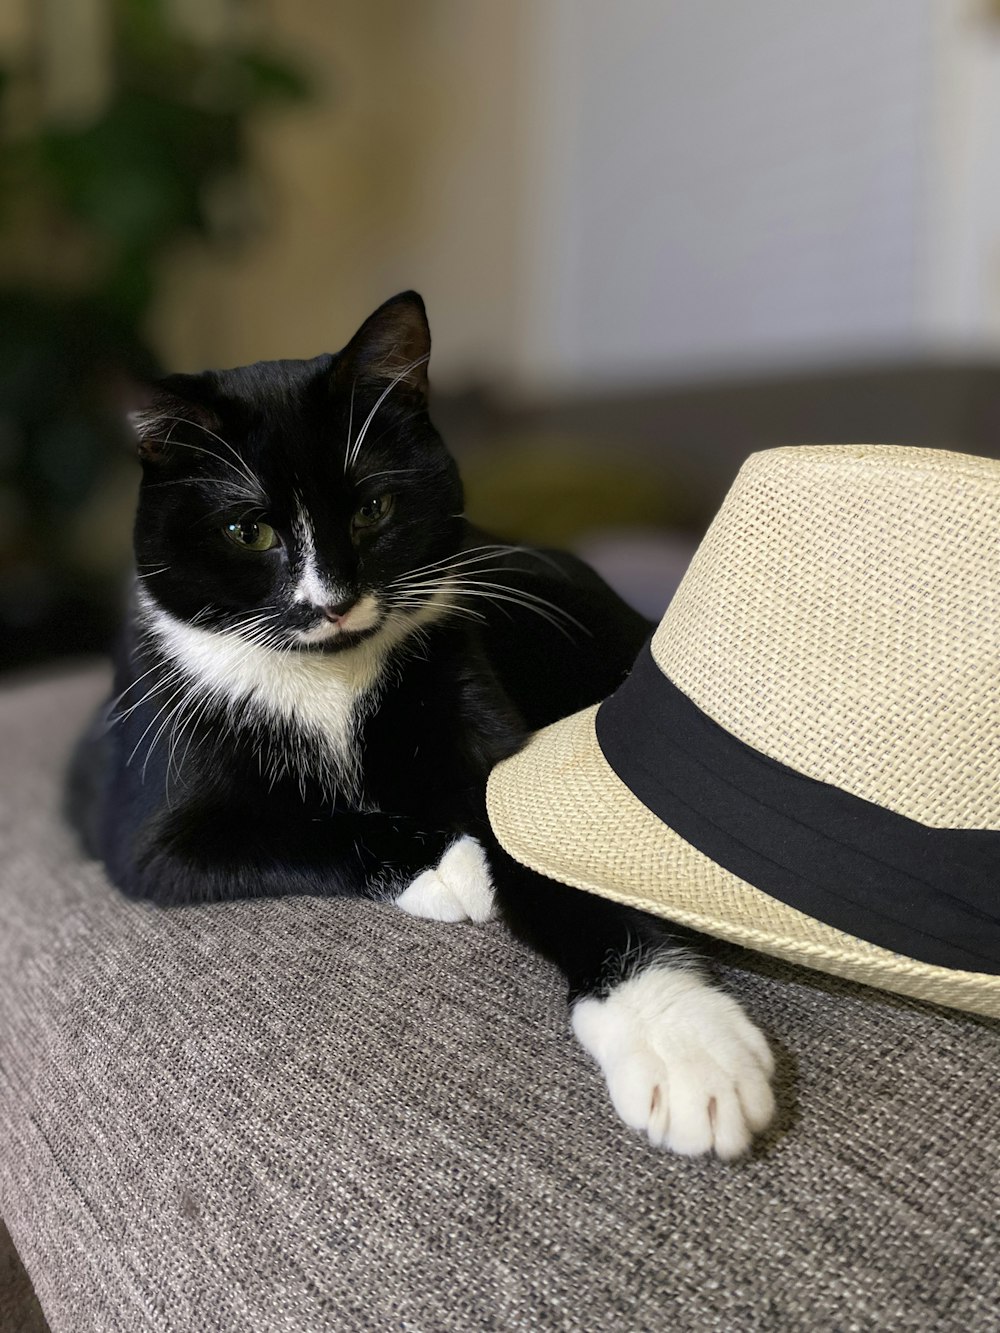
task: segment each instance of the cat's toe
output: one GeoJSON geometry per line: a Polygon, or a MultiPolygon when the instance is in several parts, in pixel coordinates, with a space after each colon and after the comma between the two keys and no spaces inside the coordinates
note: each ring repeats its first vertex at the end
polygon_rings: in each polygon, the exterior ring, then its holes
{"type": "Polygon", "coordinates": [[[627,1125],[646,1134],[650,1142],[686,1156],[713,1153],[729,1161],[748,1150],[754,1134],[768,1126],[776,1109],[770,1083],[774,1062],[765,1038],[730,997],[708,986],[696,973],[655,966],[616,986],[607,997],[581,999],[573,1010],[573,1027],[580,1041],[602,1068],[614,1107],[627,1125]]]}
{"type": "Polygon", "coordinates": [[[434,920],[450,922],[469,921],[484,923],[496,915],[495,898],[492,881],[485,853],[477,840],[469,836],[462,836],[448,847],[437,866],[418,875],[395,901],[397,906],[412,915],[434,920]]]}

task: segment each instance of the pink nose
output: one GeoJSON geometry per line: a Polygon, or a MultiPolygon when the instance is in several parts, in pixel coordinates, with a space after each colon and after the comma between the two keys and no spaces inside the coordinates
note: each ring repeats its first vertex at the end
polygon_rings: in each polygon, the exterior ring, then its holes
{"type": "Polygon", "coordinates": [[[351,597],[339,603],[326,605],[322,609],[323,613],[327,620],[336,625],[340,625],[357,602],[357,598],[351,597]]]}

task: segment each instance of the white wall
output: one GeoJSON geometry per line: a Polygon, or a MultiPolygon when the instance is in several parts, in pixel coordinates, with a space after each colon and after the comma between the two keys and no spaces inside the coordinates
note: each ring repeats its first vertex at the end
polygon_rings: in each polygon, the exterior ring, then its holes
{"type": "Polygon", "coordinates": [[[185,367],[314,353],[340,344],[373,306],[399,287],[417,285],[427,297],[435,338],[434,377],[445,388],[480,379],[528,395],[717,375],[1000,351],[1000,13],[985,0],[425,0],[284,0],[272,10],[276,39],[328,75],[329,91],[309,108],[263,122],[257,135],[269,227],[255,245],[229,259],[184,252],[173,263],[155,326],[167,363],[185,367]]]}
{"type": "Polygon", "coordinates": [[[542,0],[535,11],[531,180],[520,222],[528,291],[517,376],[525,385],[654,379],[713,369],[856,357],[899,349],[914,338],[926,129],[934,67],[932,5],[922,0],[844,0],[824,5],[792,0],[740,3],[724,0],[542,0]]]}
{"type": "Polygon", "coordinates": [[[930,346],[947,354],[973,356],[1000,352],[1000,7],[971,0],[937,0],[932,4],[934,77],[929,99],[928,129],[929,167],[925,177],[922,215],[925,241],[919,288],[921,334],[930,346]]]}

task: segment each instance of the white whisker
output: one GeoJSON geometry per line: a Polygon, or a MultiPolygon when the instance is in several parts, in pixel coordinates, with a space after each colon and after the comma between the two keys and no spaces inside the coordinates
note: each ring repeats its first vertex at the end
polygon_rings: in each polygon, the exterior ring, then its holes
{"type": "MultiPolygon", "coordinates": [[[[435,609],[452,614],[464,616],[482,623],[487,623],[488,618],[481,613],[471,608],[464,607],[452,602],[446,602],[439,599],[434,602],[435,609]]],[[[401,607],[417,609],[425,607],[429,604],[429,599],[407,594],[397,597],[392,597],[388,602],[389,607],[401,607]]]]}
{"type": "Polygon", "coordinates": [[[113,715],[110,720],[115,724],[126,719],[135,711],[153,698],[158,696],[172,685],[178,682],[181,672],[175,668],[160,682],[152,687],[141,697],[137,701],[121,712],[113,715]]]}
{"type": "MultiPolygon", "coordinates": [[[[144,782],[148,765],[153,752],[160,738],[171,723],[175,723],[179,713],[183,708],[190,692],[185,692],[180,695],[154,735],[147,749],[139,779],[144,782]]],[[[169,768],[166,775],[169,779],[169,768]]]]}
{"type": "Polygon", "coordinates": [[[350,460],[351,450],[351,439],[353,431],[354,404],[357,381],[356,376],[352,382],[350,401],[348,429],[347,434],[347,450],[345,451],[344,468],[344,475],[346,476],[350,460]]]}
{"type": "Polygon", "coordinates": [[[409,474],[419,471],[419,469],[413,468],[398,468],[396,469],[389,469],[370,473],[356,481],[354,485],[359,487],[372,480],[379,477],[391,476],[409,474]]]}
{"type": "MultiPolygon", "coordinates": [[[[527,609],[546,610],[546,618],[560,618],[591,637],[593,632],[561,606],[533,592],[503,583],[498,583],[455,570],[449,577],[435,580],[431,579],[403,581],[390,585],[392,592],[445,591],[456,593],[460,596],[464,594],[484,596],[490,594],[518,603],[527,609]]],[[[523,572],[514,567],[505,566],[491,566],[475,573],[523,572]]]]}
{"type": "Polygon", "coordinates": [[[144,672],[121,691],[119,695],[110,702],[107,710],[110,715],[124,699],[126,695],[151,674],[161,668],[162,664],[158,661],[145,672],[144,672]]]}
{"type": "Polygon", "coordinates": [[[377,400],[367,417],[358,434],[357,440],[351,448],[349,440],[349,450],[346,471],[354,464],[358,457],[367,432],[379,408],[397,384],[401,381],[412,371],[429,360],[429,352],[423,356],[416,359],[403,368],[392,380],[377,400]]]}
{"type": "MultiPolygon", "coordinates": [[[[477,569],[463,572],[457,568],[450,571],[441,571],[447,576],[443,578],[420,578],[409,581],[401,580],[390,585],[393,589],[412,590],[438,587],[449,588],[461,586],[463,582],[468,580],[471,574],[496,574],[508,572],[521,574],[525,572],[520,567],[507,565],[481,566],[477,569]]],[[[529,597],[537,594],[528,593],[529,597]]],[[[509,585],[498,585],[505,588],[509,585]]],[[[511,591],[520,591],[518,588],[511,591]]]]}
{"type": "Polygon", "coordinates": [[[372,443],[376,445],[392,430],[402,431],[400,430],[411,421],[424,415],[423,408],[410,414],[405,417],[400,421],[392,424],[379,434],[372,443]]]}
{"type": "Polygon", "coordinates": [[[499,602],[503,601],[533,611],[552,624],[572,640],[573,636],[566,630],[564,622],[570,624],[589,637],[593,637],[592,631],[563,608],[545,598],[503,585],[482,581],[459,581],[453,588],[462,597],[478,597],[499,602]]]}
{"type": "Polygon", "coordinates": [[[231,453],[236,460],[235,464],[213,450],[184,441],[172,441],[173,426],[168,435],[168,442],[176,443],[180,446],[205,455],[232,469],[247,483],[255,494],[262,496],[267,495],[261,481],[252,471],[247,463],[232,445],[198,421],[182,417],[163,415],[158,420],[169,421],[178,424],[194,426],[216,440],[231,453]]]}
{"type": "Polygon", "coordinates": [[[217,441],[232,454],[236,461],[237,467],[243,474],[251,485],[258,487],[262,492],[264,488],[259,479],[233,445],[215,432],[196,419],[176,418],[164,417],[164,419],[182,422],[188,421],[206,434],[217,441]]]}
{"type": "MultiPolygon", "coordinates": [[[[482,563],[498,554],[522,554],[534,557],[558,568],[557,562],[543,553],[529,547],[505,543],[494,543],[471,548],[412,569],[403,574],[400,579],[409,579],[416,575],[438,569],[457,569],[469,564],[482,563]]],[[[518,571],[530,575],[531,570],[518,571]]]]}
{"type": "Polygon", "coordinates": [[[143,731],[126,761],[126,766],[130,766],[134,758],[145,737],[165,711],[170,708],[174,701],[173,695],[170,697],[154,715],[143,731]]]}
{"type": "Polygon", "coordinates": [[[192,688],[183,697],[180,708],[174,712],[169,741],[164,789],[164,793],[169,806],[170,802],[170,778],[173,773],[179,783],[182,778],[181,766],[176,762],[176,751],[181,738],[204,701],[196,688],[192,688]]]}

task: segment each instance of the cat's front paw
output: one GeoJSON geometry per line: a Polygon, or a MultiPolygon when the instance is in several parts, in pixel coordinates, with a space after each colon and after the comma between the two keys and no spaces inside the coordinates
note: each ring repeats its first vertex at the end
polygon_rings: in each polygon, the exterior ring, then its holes
{"type": "Polygon", "coordinates": [[[617,985],[605,998],[586,997],[575,1004],[571,1021],[576,1037],[602,1068],[615,1109],[627,1125],[647,1135],[651,1143],[684,1155],[714,1154],[726,1160],[740,1156],[774,1117],[775,1104],[770,1082],[775,1066],[767,1041],[734,1000],[710,986],[695,972],[655,965],[617,985]]]}
{"type": "Polygon", "coordinates": [[[459,838],[447,848],[437,865],[419,874],[395,901],[396,906],[409,914],[427,919],[448,922],[471,921],[482,924],[496,916],[495,896],[489,867],[484,850],[475,838],[467,835],[459,838]]]}

